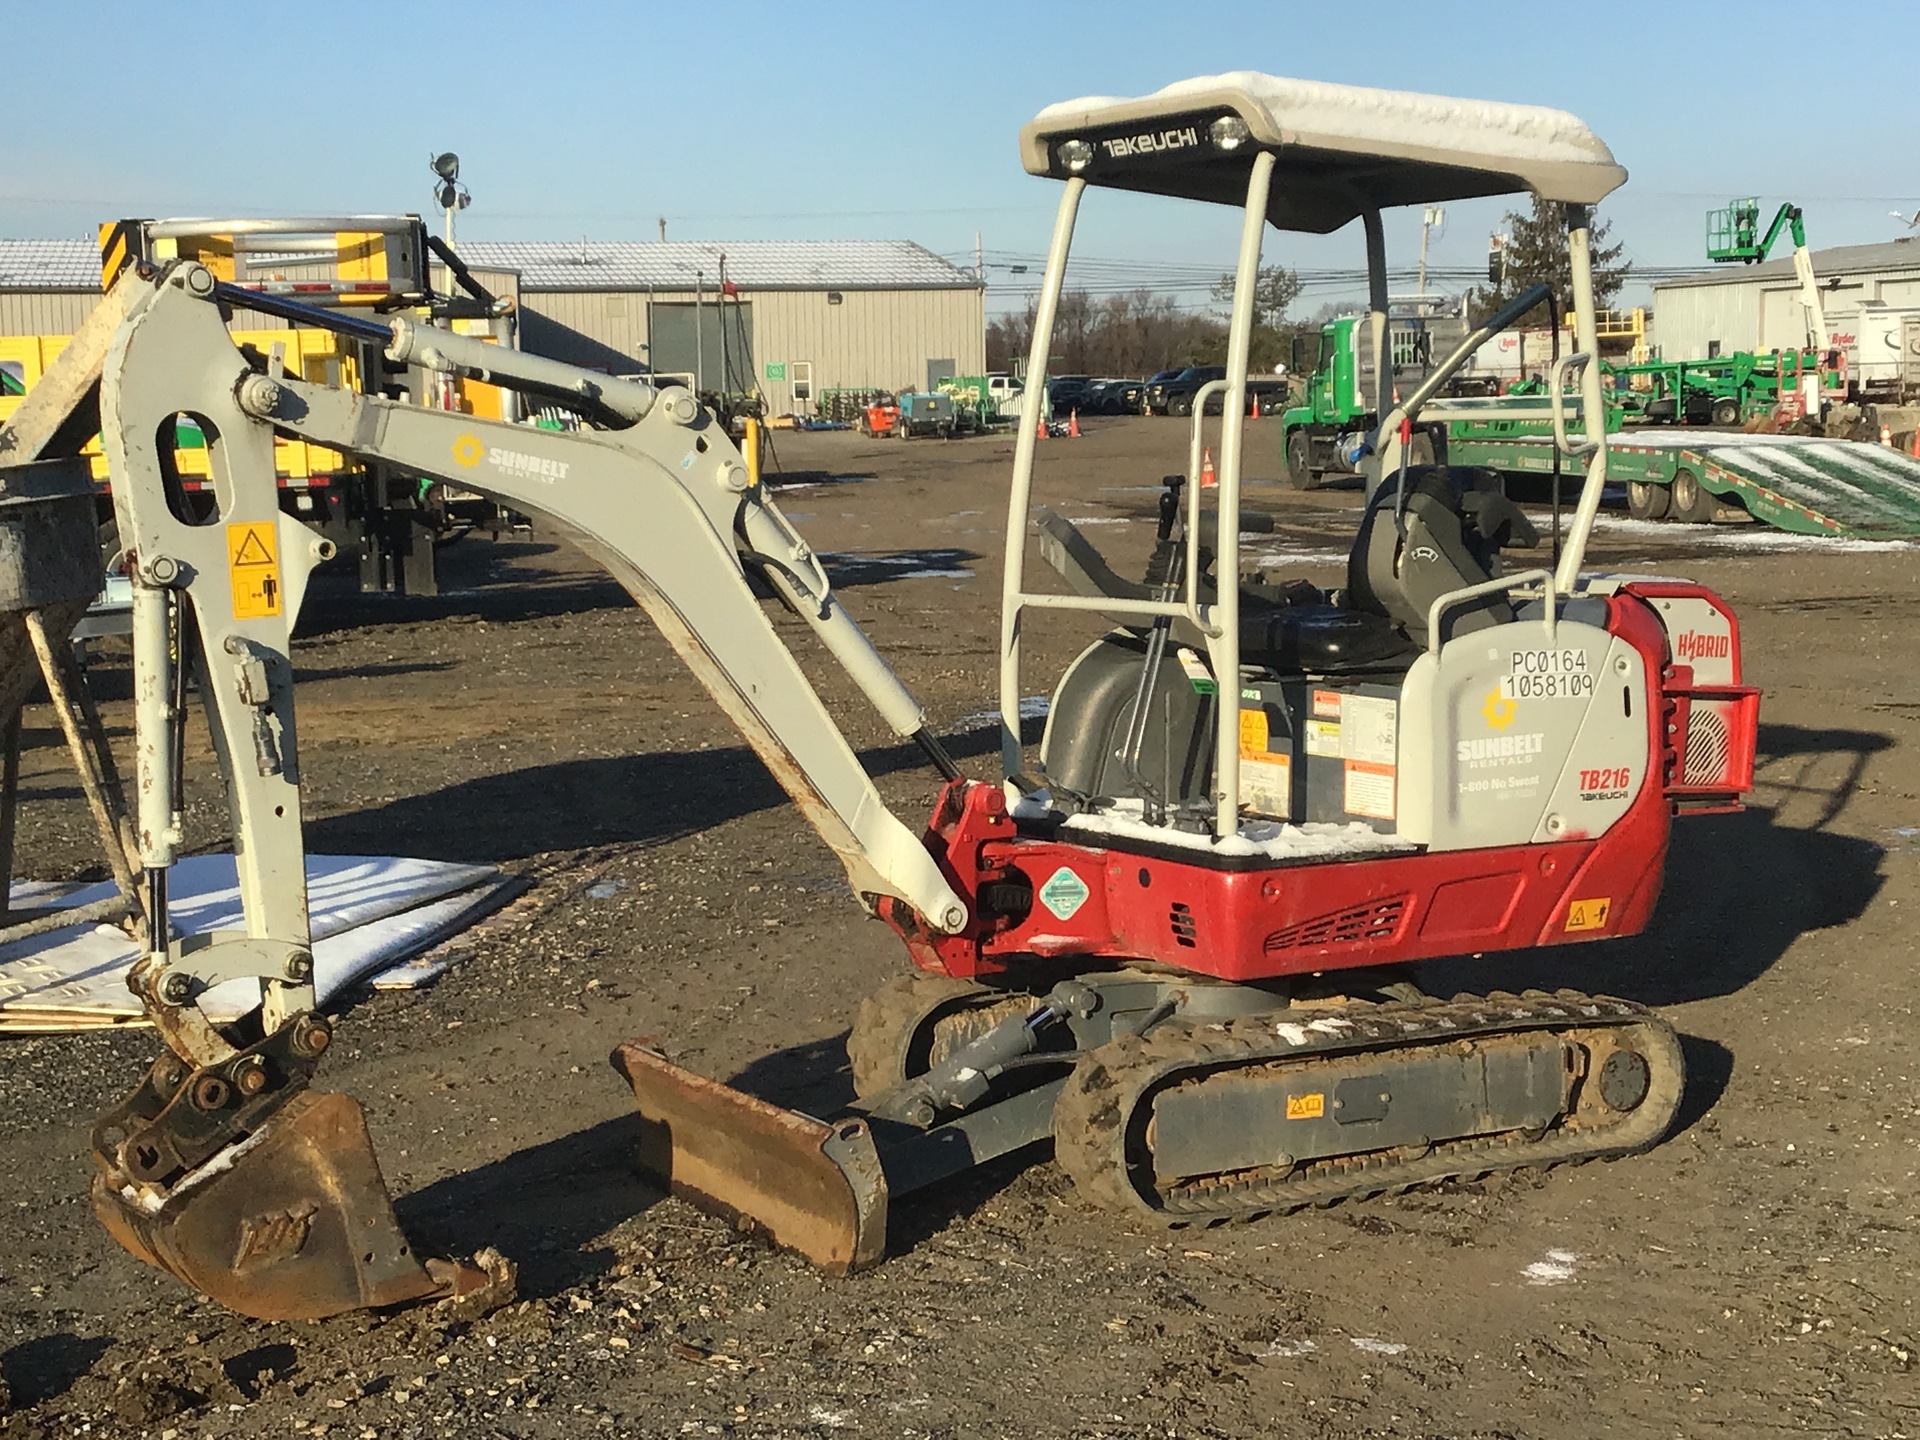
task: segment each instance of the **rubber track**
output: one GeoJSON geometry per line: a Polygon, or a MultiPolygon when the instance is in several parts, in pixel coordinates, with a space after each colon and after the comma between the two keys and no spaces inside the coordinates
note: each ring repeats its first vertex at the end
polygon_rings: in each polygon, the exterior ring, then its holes
{"type": "Polygon", "coordinates": [[[1245,1218],[1406,1189],[1447,1179],[1637,1153],[1658,1143],[1673,1120],[1684,1084],[1684,1064],[1677,1036],[1665,1020],[1638,1003],[1562,990],[1389,1004],[1275,1012],[1197,1029],[1171,1025],[1104,1045],[1074,1070],[1055,1109],[1056,1158],[1085,1196],[1105,1207],[1175,1225],[1245,1218]],[[1127,1154],[1136,1111],[1166,1084],[1234,1068],[1459,1042],[1481,1036],[1599,1029],[1633,1031],[1632,1044],[1648,1061],[1652,1082],[1642,1104],[1599,1127],[1582,1107],[1537,1139],[1516,1133],[1441,1142],[1414,1156],[1385,1151],[1306,1162],[1281,1175],[1264,1169],[1153,1188],[1150,1171],[1127,1154]],[[1347,1027],[1308,1028],[1331,1017],[1347,1022],[1347,1027]]]}
{"type": "Polygon", "coordinates": [[[894,976],[862,1001],[851,1024],[846,1044],[857,1097],[871,1098],[906,1080],[904,1057],[925,1017],[943,1007],[954,1006],[954,1012],[937,1020],[929,1063],[937,1063],[959,1046],[983,1033],[1008,1013],[1026,1013],[1036,1002],[1024,995],[1013,996],[969,980],[917,972],[894,976]]]}

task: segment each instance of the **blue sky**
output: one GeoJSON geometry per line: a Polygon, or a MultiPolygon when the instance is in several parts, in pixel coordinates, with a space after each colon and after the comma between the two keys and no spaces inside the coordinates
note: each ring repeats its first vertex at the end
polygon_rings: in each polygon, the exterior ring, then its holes
{"type": "MultiPolygon", "coordinates": [[[[1888,239],[1908,232],[1889,212],[1920,210],[1920,172],[1909,161],[1920,120],[1908,43],[1839,42],[1806,5],[1754,0],[1740,6],[1387,3],[1310,6],[1176,0],[905,7],[818,0],[808,4],[355,4],[284,6],[187,0],[166,6],[23,4],[8,10],[8,137],[0,155],[0,235],[76,235],[113,216],[430,210],[429,155],[455,148],[475,201],[458,221],[463,238],[654,239],[660,215],[676,239],[909,238],[968,264],[982,235],[995,308],[1014,302],[1035,279],[1003,268],[1044,250],[1058,187],[1021,172],[1016,130],[1043,104],[1088,93],[1137,94],[1188,76],[1242,67],[1326,80],[1554,105],[1583,117],[1613,148],[1632,179],[1603,209],[1632,258],[1654,265],[1702,264],[1703,212],[1739,194],[1803,203],[1814,247],[1888,239]]],[[[1083,211],[1077,253],[1117,262],[1105,274],[1154,278],[1182,266],[1231,264],[1234,216],[1140,197],[1094,194],[1083,211]]],[[[1437,266],[1480,266],[1504,202],[1453,205],[1431,251],[1437,266]]],[[[1325,239],[1268,234],[1269,259],[1311,268],[1360,264],[1358,229],[1325,239]]],[[[1396,260],[1417,251],[1418,214],[1395,219],[1388,235],[1396,260]]]]}

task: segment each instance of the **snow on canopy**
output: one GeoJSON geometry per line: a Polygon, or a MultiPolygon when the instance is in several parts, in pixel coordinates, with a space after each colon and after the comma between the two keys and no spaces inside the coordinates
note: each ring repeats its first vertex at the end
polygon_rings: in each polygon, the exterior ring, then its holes
{"type": "Polygon", "coordinates": [[[1088,97],[1048,106],[1021,132],[1023,163],[1031,173],[1065,177],[1054,145],[1073,136],[1152,135],[1160,122],[1189,124],[1211,112],[1237,114],[1247,123],[1254,144],[1226,156],[1207,143],[1202,125],[1198,143],[1113,157],[1096,144],[1096,160],[1086,173],[1089,182],[1235,204],[1243,197],[1247,162],[1255,146],[1278,152],[1271,218],[1284,228],[1324,231],[1338,228],[1363,210],[1531,190],[1545,199],[1593,204],[1627,178],[1606,145],[1576,116],[1551,108],[1342,85],[1241,71],[1180,81],[1144,97],[1088,97]]]}

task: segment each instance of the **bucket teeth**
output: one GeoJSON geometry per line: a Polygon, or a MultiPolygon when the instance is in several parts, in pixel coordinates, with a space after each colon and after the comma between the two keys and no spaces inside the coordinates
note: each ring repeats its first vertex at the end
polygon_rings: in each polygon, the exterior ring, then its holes
{"type": "Polygon", "coordinates": [[[703,1209],[723,1215],[779,1247],[793,1251],[831,1275],[844,1275],[877,1263],[885,1253],[888,1190],[879,1157],[865,1120],[847,1119],[829,1123],[767,1103],[667,1062],[658,1052],[631,1041],[615,1049],[610,1062],[631,1084],[644,1125],[638,1163],[658,1184],[703,1209]]]}

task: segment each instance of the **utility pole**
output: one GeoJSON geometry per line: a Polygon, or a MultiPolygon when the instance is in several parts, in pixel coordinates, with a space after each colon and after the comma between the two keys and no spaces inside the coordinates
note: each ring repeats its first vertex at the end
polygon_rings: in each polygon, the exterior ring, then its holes
{"type": "Polygon", "coordinates": [[[704,389],[703,306],[704,292],[704,279],[702,270],[696,269],[695,331],[696,353],[695,389],[697,393],[704,389]]]}
{"type": "Polygon", "coordinates": [[[665,243],[667,239],[667,221],[666,217],[662,216],[658,218],[658,238],[661,243],[665,243]]]}
{"type": "Polygon", "coordinates": [[[721,378],[719,387],[723,405],[730,390],[731,380],[728,347],[726,312],[726,294],[727,288],[725,255],[723,251],[719,256],[718,267],[717,314],[719,321],[719,333],[721,378]]]}
{"type": "Polygon", "coordinates": [[[1445,216],[1443,207],[1433,206],[1426,206],[1423,212],[1421,242],[1418,273],[1418,294],[1424,297],[1427,289],[1428,251],[1429,234],[1431,230],[1444,225],[1445,216]]]}
{"type": "Polygon", "coordinates": [[[975,240],[976,262],[976,277],[984,288],[985,282],[982,232],[977,230],[975,240]]]}

